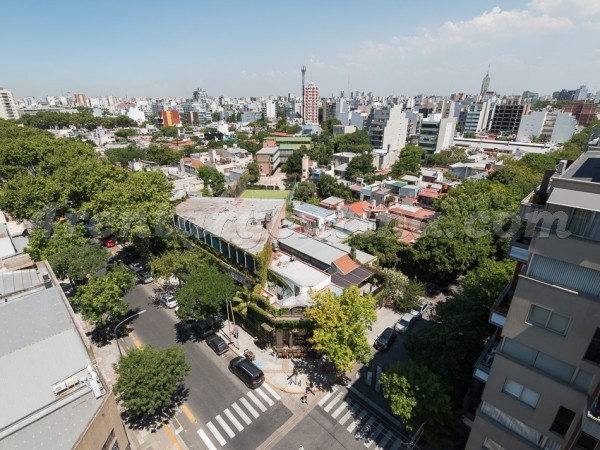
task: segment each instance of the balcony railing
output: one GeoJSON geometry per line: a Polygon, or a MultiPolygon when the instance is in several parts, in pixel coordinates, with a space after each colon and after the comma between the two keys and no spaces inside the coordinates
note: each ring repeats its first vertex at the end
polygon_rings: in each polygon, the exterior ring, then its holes
{"type": "Polygon", "coordinates": [[[529,258],[529,246],[531,241],[531,237],[525,237],[525,233],[521,229],[514,237],[511,242],[510,247],[510,252],[509,256],[511,259],[525,263],[527,263],[529,258]]]}
{"type": "Polygon", "coordinates": [[[477,361],[475,365],[473,376],[483,382],[487,382],[493,361],[500,342],[500,333],[498,329],[494,334],[490,336],[489,340],[477,361]]]}
{"type": "Polygon", "coordinates": [[[536,192],[531,192],[526,198],[521,201],[520,210],[520,217],[523,222],[529,222],[531,218],[533,213],[544,210],[546,206],[538,203],[536,192]]]}
{"type": "Polygon", "coordinates": [[[502,292],[492,307],[489,319],[489,322],[499,327],[504,327],[506,321],[506,317],[513,297],[513,293],[510,289],[510,283],[502,292]]]}
{"type": "Polygon", "coordinates": [[[582,422],[582,431],[596,438],[596,439],[600,439],[600,394],[587,410],[587,414],[584,414],[582,422]]]}

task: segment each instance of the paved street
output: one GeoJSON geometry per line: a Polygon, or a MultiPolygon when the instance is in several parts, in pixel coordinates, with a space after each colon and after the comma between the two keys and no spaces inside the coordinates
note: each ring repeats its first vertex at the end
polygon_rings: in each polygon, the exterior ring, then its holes
{"type": "Polygon", "coordinates": [[[190,449],[217,448],[224,447],[245,450],[257,447],[293,414],[284,404],[282,398],[285,394],[277,391],[266,384],[253,391],[248,390],[239,379],[228,371],[228,362],[236,356],[231,351],[219,357],[203,342],[197,342],[188,334],[177,326],[178,322],[173,312],[154,301],[153,285],[139,285],[125,297],[132,309],[144,309],[148,311],[131,321],[130,327],[133,332],[131,337],[143,344],[151,344],[159,348],[179,342],[184,346],[188,358],[192,365],[191,373],[186,380],[186,386],[189,390],[189,396],[182,409],[171,423],[190,449]]]}

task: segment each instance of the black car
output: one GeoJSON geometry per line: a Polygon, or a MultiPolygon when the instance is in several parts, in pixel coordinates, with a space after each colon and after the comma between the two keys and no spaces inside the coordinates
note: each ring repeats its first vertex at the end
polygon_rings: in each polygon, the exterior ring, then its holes
{"type": "Polygon", "coordinates": [[[233,359],[229,365],[229,370],[241,379],[249,389],[256,389],[264,383],[265,378],[262,370],[245,357],[240,356],[233,359]]]}
{"type": "Polygon", "coordinates": [[[206,343],[219,355],[223,354],[229,350],[229,348],[225,340],[221,337],[217,335],[213,335],[206,338],[206,343]]]}
{"type": "Polygon", "coordinates": [[[388,327],[377,337],[374,344],[374,348],[380,351],[385,351],[391,346],[394,341],[396,337],[396,333],[392,328],[388,327]]]}
{"type": "Polygon", "coordinates": [[[203,339],[214,334],[214,321],[211,319],[205,319],[199,320],[194,322],[191,326],[193,330],[200,339],[203,339]]]}

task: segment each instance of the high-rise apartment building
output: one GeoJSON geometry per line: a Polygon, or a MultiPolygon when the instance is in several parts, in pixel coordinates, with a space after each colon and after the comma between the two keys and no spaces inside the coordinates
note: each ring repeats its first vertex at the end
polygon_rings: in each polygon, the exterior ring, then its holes
{"type": "Polygon", "coordinates": [[[179,112],[174,110],[163,110],[161,113],[164,127],[165,126],[171,126],[180,125],[181,123],[179,112]]]}
{"type": "Polygon", "coordinates": [[[474,374],[485,386],[466,448],[470,450],[535,449],[574,449],[597,450],[600,445],[600,149],[591,147],[570,166],[566,160],[558,164],[556,174],[547,173],[540,187],[521,202],[521,218],[528,223],[526,230],[517,234],[511,243],[510,256],[518,262],[514,277],[492,307],[489,321],[498,327],[490,339],[476,365],[474,374]]]}
{"type": "Polygon", "coordinates": [[[457,122],[456,117],[442,118],[440,114],[431,114],[422,120],[419,135],[418,145],[424,148],[427,153],[431,154],[450,147],[453,145],[457,122]]]}
{"type": "Polygon", "coordinates": [[[491,121],[489,127],[489,131],[493,133],[507,135],[516,134],[519,128],[522,117],[525,114],[529,111],[529,104],[525,104],[518,101],[511,101],[507,103],[496,103],[491,114],[491,121]]]}
{"type": "Polygon", "coordinates": [[[485,102],[471,104],[459,113],[458,123],[461,127],[463,132],[469,132],[478,133],[482,131],[487,127],[490,111],[490,101],[483,101],[485,102]]]}
{"type": "Polygon", "coordinates": [[[490,82],[491,80],[489,74],[489,67],[488,65],[488,70],[485,76],[482,81],[482,83],[480,95],[483,96],[489,91],[490,82]]]}
{"type": "Polygon", "coordinates": [[[19,113],[13,98],[12,92],[4,89],[0,86],[0,118],[5,119],[19,119],[19,113]]]}
{"type": "Polygon", "coordinates": [[[75,105],[78,107],[89,107],[88,100],[85,94],[81,93],[76,93],[75,95],[74,93],[75,101],[75,105]]]}
{"type": "Polygon", "coordinates": [[[315,83],[311,81],[305,88],[304,97],[305,104],[304,107],[304,120],[306,124],[318,124],[319,103],[319,99],[318,88],[315,83]]]}
{"type": "Polygon", "coordinates": [[[576,100],[573,104],[564,106],[563,110],[572,114],[577,118],[578,124],[585,127],[593,120],[596,118],[597,109],[597,105],[594,103],[587,103],[582,100],[576,100]]]}

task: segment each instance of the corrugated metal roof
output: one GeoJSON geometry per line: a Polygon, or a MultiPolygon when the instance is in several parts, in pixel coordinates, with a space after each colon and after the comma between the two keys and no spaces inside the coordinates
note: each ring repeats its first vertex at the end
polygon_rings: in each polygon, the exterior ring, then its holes
{"type": "Polygon", "coordinates": [[[23,290],[29,289],[34,286],[38,286],[44,283],[41,274],[36,270],[25,270],[5,272],[0,272],[0,297],[4,297],[23,290]]]}
{"type": "Polygon", "coordinates": [[[328,265],[331,265],[333,261],[343,256],[348,253],[328,244],[306,235],[294,231],[289,229],[282,229],[280,232],[279,242],[299,252],[307,255],[316,260],[328,265]]]}
{"type": "Polygon", "coordinates": [[[307,203],[303,203],[296,206],[295,205],[294,210],[308,214],[325,219],[326,218],[334,214],[334,212],[328,209],[307,203]]]}

